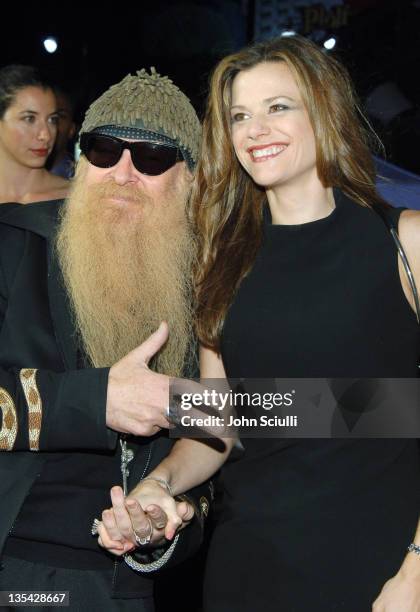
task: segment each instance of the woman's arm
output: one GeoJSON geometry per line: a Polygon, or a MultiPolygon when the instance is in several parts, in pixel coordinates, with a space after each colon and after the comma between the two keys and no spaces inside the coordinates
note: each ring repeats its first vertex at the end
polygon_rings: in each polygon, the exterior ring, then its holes
{"type": "MultiPolygon", "coordinates": [[[[158,506],[165,513],[167,521],[164,533],[167,539],[172,539],[176,531],[192,517],[180,516],[180,510],[187,516],[188,509],[176,504],[174,497],[191,489],[210,478],[225,462],[236,440],[235,438],[221,438],[224,443],[224,449],[218,450],[204,440],[185,439],[177,441],[166,458],[140,482],[127,496],[126,503],[133,499],[138,502],[143,510],[147,511],[158,506]]],[[[200,370],[202,379],[218,379],[218,387],[222,386],[225,392],[229,390],[227,384],[225,372],[221,358],[215,353],[208,349],[200,348],[200,370]]],[[[128,533],[126,527],[129,522],[131,512],[128,505],[126,512],[124,529],[121,520],[114,514],[112,539],[102,526],[101,531],[101,544],[116,554],[115,541],[119,540],[124,547],[124,542],[134,541],[132,530],[128,533]]],[[[131,524],[134,517],[131,515],[131,524]]]]}
{"type": "MultiPolygon", "coordinates": [[[[381,592],[375,601],[372,610],[376,612],[420,612],[420,555],[415,552],[407,552],[403,562],[396,575],[386,582],[381,592]]],[[[398,231],[401,242],[406,253],[418,292],[420,293],[420,211],[406,210],[400,216],[398,231]]],[[[404,292],[411,306],[415,312],[414,296],[401,261],[399,259],[399,268],[401,281],[404,292]]],[[[413,541],[416,546],[420,548],[420,520],[413,541]]]]}
{"type": "MultiPolygon", "coordinates": [[[[197,440],[184,438],[177,441],[170,453],[148,476],[160,478],[168,483],[174,495],[178,495],[196,486],[209,478],[221,467],[228,457],[236,438],[221,438],[224,443],[224,450],[217,450],[205,440],[197,440]]],[[[227,393],[228,389],[225,371],[221,357],[211,350],[200,347],[200,371],[201,379],[217,379],[227,393]]],[[[131,493],[134,497],[143,483],[139,484],[131,493]]]]}

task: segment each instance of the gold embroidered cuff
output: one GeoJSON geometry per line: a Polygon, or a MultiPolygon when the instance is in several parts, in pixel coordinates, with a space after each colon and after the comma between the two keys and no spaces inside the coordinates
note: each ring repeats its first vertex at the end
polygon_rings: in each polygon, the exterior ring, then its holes
{"type": "Polygon", "coordinates": [[[20,380],[26,400],[28,409],[29,447],[31,451],[38,451],[42,420],[42,403],[36,382],[36,369],[27,369],[29,368],[20,370],[20,380]]]}
{"type": "Polygon", "coordinates": [[[0,387],[0,409],[2,413],[2,427],[0,431],[0,449],[3,450],[9,451],[13,450],[18,430],[18,425],[16,408],[13,400],[9,393],[4,388],[0,387]]]}

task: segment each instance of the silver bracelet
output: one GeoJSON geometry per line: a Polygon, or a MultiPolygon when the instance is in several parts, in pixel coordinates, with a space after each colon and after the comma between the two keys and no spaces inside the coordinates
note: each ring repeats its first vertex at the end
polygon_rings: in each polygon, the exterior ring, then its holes
{"type": "Polygon", "coordinates": [[[155,571],[159,569],[164,565],[165,565],[172,555],[173,553],[179,538],[179,534],[177,534],[174,539],[170,546],[160,558],[150,563],[140,563],[134,559],[131,555],[127,554],[124,555],[124,560],[126,564],[136,571],[143,572],[147,573],[155,571]]]}
{"type": "Polygon", "coordinates": [[[167,491],[171,497],[174,497],[174,495],[171,487],[167,481],[165,479],[153,476],[148,476],[145,478],[140,482],[144,482],[148,480],[152,480],[157,482],[161,484],[167,491]]]}
{"type": "Polygon", "coordinates": [[[413,552],[417,555],[420,556],[420,545],[414,544],[416,543],[412,543],[407,547],[408,552],[413,552]]]}

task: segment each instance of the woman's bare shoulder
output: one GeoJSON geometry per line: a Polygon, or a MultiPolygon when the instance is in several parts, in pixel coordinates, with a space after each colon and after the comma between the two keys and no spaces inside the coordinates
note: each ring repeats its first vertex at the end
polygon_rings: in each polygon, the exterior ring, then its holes
{"type": "Polygon", "coordinates": [[[414,210],[406,210],[401,213],[399,221],[399,225],[398,229],[400,237],[403,243],[408,248],[413,248],[416,252],[420,251],[420,211],[414,210]]]}
{"type": "MultiPolygon", "coordinates": [[[[420,211],[412,210],[406,210],[402,212],[399,220],[398,231],[400,239],[407,256],[417,288],[420,289],[420,211]]],[[[414,300],[412,291],[405,273],[402,273],[402,266],[400,262],[400,273],[404,290],[410,303],[415,310],[414,300]]]]}

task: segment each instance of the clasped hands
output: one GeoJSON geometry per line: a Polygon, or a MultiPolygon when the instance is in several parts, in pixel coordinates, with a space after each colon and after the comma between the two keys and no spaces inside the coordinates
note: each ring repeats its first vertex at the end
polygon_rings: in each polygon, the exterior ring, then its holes
{"type": "Polygon", "coordinates": [[[150,546],[160,546],[167,540],[172,540],[176,533],[188,525],[194,515],[194,508],[186,501],[176,501],[169,494],[158,482],[151,480],[142,482],[125,498],[121,487],[115,486],[110,490],[112,507],[102,512],[102,520],[97,527],[99,545],[115,555],[120,556],[132,551],[138,546],[138,541],[146,539],[150,546]]]}

